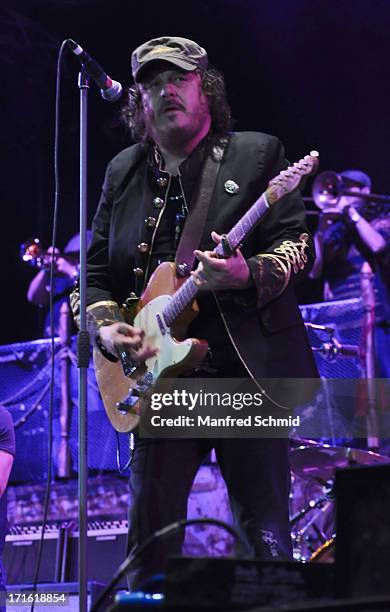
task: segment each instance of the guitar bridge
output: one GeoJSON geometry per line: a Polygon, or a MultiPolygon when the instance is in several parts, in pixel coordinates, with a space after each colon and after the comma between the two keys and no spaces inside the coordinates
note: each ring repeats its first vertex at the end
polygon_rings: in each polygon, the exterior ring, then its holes
{"type": "Polygon", "coordinates": [[[116,405],[117,411],[123,414],[128,414],[133,413],[131,414],[136,414],[136,410],[135,407],[127,403],[123,402],[118,402],[116,405]]]}
{"type": "Polygon", "coordinates": [[[130,390],[129,394],[121,401],[116,403],[116,408],[119,412],[128,414],[129,413],[136,413],[135,407],[140,397],[133,393],[133,390],[130,390]]]}
{"type": "Polygon", "coordinates": [[[135,387],[130,389],[128,395],[121,401],[116,403],[116,407],[118,411],[127,414],[131,413],[136,414],[137,412],[135,407],[138,403],[143,394],[150,388],[153,382],[153,374],[147,371],[146,374],[138,380],[135,387]]]}

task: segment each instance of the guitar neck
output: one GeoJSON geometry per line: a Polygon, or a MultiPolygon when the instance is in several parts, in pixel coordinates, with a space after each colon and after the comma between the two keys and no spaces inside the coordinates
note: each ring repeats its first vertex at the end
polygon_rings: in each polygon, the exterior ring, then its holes
{"type": "MultiPolygon", "coordinates": [[[[267,201],[263,193],[258,199],[230,231],[226,236],[227,241],[231,249],[234,250],[242,243],[255,226],[266,213],[269,208],[267,201]]],[[[224,253],[222,244],[220,244],[213,250],[219,255],[223,257],[224,253]]]]}
{"type": "MultiPolygon", "coordinates": [[[[244,215],[234,226],[226,236],[226,238],[231,250],[235,249],[244,241],[247,236],[268,210],[269,206],[263,193],[258,199],[244,215]]],[[[187,279],[175,293],[169,303],[162,312],[166,325],[171,326],[173,322],[193,300],[196,296],[198,292],[198,287],[191,276],[187,279]]],[[[223,258],[224,254],[222,245],[220,244],[215,247],[214,252],[223,258]]]]}

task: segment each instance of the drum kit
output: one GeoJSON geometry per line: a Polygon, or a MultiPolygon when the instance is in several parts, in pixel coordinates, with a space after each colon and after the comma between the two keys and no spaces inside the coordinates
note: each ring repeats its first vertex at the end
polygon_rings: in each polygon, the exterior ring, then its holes
{"type": "Polygon", "coordinates": [[[303,562],[333,562],[336,538],[335,527],[335,507],[334,486],[336,469],[390,463],[390,458],[371,451],[348,447],[341,447],[331,446],[314,441],[296,438],[292,441],[292,449],[290,455],[292,482],[290,498],[290,518],[292,533],[294,559],[303,562]]]}

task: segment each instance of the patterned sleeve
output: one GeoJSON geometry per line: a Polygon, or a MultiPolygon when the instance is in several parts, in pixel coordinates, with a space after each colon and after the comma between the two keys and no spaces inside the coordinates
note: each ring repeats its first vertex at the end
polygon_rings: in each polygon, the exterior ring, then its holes
{"type": "MultiPolygon", "coordinates": [[[[275,298],[283,292],[290,283],[295,283],[307,276],[314,262],[315,253],[313,240],[307,229],[305,221],[306,212],[300,193],[295,192],[286,196],[272,208],[257,229],[258,244],[262,246],[261,251],[247,261],[257,292],[257,306],[261,307],[275,298]]],[[[265,169],[267,180],[272,179],[289,165],[285,158],[283,146],[278,139],[271,137],[266,155],[266,164],[265,169]]]]}

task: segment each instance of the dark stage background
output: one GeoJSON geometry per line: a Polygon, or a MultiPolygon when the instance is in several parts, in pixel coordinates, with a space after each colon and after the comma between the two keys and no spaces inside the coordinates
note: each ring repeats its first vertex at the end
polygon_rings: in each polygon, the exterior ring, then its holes
{"type": "MultiPolygon", "coordinates": [[[[385,0],[191,0],[176,2],[109,0],[3,0],[0,15],[1,179],[0,183],[2,276],[1,323],[0,344],[40,337],[39,311],[25,300],[26,290],[34,272],[19,259],[19,244],[31,236],[39,236],[46,247],[50,242],[53,194],[53,164],[52,160],[56,58],[62,39],[69,37],[74,39],[102,64],[108,73],[125,84],[130,82],[130,50],[149,38],[164,34],[188,36],[206,47],[212,62],[224,72],[237,130],[260,130],[278,135],[285,144],[289,159],[295,160],[316,147],[321,153],[321,170],[359,167],[372,175],[375,192],[390,193],[389,161],[390,113],[389,57],[390,53],[390,2],[385,0]]],[[[61,155],[61,196],[58,243],[61,248],[78,229],[78,115],[77,60],[68,52],[64,66],[62,86],[61,155]]],[[[89,149],[89,221],[95,209],[106,162],[127,143],[116,119],[118,105],[104,103],[94,88],[90,94],[89,149]]],[[[306,282],[299,293],[301,302],[315,301],[321,295],[318,284],[306,282]]]]}

